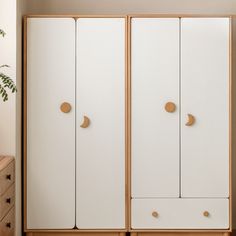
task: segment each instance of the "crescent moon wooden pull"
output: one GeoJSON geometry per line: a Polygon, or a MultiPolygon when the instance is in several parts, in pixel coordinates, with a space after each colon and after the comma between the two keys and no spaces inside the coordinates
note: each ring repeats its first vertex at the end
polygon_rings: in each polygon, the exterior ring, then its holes
{"type": "Polygon", "coordinates": [[[165,105],[165,110],[170,113],[174,112],[176,109],[176,105],[172,102],[167,102],[165,105]]]}
{"type": "Polygon", "coordinates": [[[184,125],[188,126],[192,126],[195,122],[195,118],[192,114],[188,114],[188,122],[184,125]]]}
{"type": "Polygon", "coordinates": [[[79,126],[82,128],[87,128],[89,126],[90,122],[89,118],[86,116],[84,116],[84,118],[83,123],[79,126]]]}
{"type": "Polygon", "coordinates": [[[60,107],[60,108],[63,113],[69,113],[71,110],[71,105],[69,103],[65,102],[63,102],[60,107]]]}

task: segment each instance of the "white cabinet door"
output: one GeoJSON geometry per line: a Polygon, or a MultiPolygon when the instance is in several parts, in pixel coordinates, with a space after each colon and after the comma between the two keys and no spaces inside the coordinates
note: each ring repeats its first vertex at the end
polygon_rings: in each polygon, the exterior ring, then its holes
{"type": "Polygon", "coordinates": [[[181,120],[181,189],[182,197],[228,197],[229,193],[229,18],[185,18],[181,20],[181,120]],[[195,118],[195,123],[191,126],[184,125],[188,121],[187,114],[192,114],[195,118]]]}
{"type": "Polygon", "coordinates": [[[75,23],[74,19],[52,18],[29,18],[27,21],[27,229],[56,229],[73,228],[75,224],[75,23]],[[62,113],[59,106],[64,102],[69,102],[73,109],[68,113],[62,113]]]}
{"type": "Polygon", "coordinates": [[[131,53],[132,113],[132,198],[153,197],[179,197],[179,191],[179,103],[179,18],[133,18],[131,24],[131,53]],[[165,107],[166,102],[173,102],[176,106],[176,110],[172,113],[166,112],[165,107]]]}
{"type": "Polygon", "coordinates": [[[76,193],[77,204],[76,205],[76,224],[78,228],[85,229],[114,229],[125,228],[125,18],[81,18],[77,20],[77,64],[76,105],[77,109],[76,118],[76,167],[77,171],[76,184],[77,188],[76,193]],[[89,127],[85,128],[80,127],[84,120],[84,116],[88,117],[90,121],[89,127]]]}

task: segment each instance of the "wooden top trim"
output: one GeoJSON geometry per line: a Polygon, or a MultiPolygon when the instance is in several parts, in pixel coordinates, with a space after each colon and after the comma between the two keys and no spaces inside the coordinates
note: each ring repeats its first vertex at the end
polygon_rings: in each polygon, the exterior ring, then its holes
{"type": "Polygon", "coordinates": [[[231,18],[236,17],[236,15],[230,14],[180,14],[159,14],[153,13],[151,14],[129,14],[125,15],[121,14],[84,14],[86,15],[80,14],[33,14],[29,14],[22,16],[26,19],[27,18],[127,18],[125,17],[132,18],[181,18],[199,18],[197,17],[206,18],[231,18]]]}
{"type": "Polygon", "coordinates": [[[0,172],[2,170],[10,164],[14,159],[14,157],[12,156],[0,156],[0,172]]]}
{"type": "Polygon", "coordinates": [[[228,14],[131,14],[127,16],[130,18],[164,18],[227,18],[236,17],[236,15],[228,14]]]}
{"type": "Polygon", "coordinates": [[[38,14],[40,15],[34,14],[30,14],[26,15],[23,15],[24,19],[31,18],[77,18],[75,19],[80,18],[127,18],[127,15],[96,15],[88,15],[72,14],[58,14],[60,15],[54,14],[38,14]]]}

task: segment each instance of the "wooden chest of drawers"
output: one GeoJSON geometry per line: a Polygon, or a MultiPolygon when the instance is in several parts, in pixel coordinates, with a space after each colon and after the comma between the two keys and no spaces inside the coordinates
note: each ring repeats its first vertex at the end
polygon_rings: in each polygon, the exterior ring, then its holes
{"type": "Polygon", "coordinates": [[[3,236],[14,236],[15,212],[14,205],[15,207],[15,165],[14,158],[9,156],[0,156],[0,235],[3,236]]]}

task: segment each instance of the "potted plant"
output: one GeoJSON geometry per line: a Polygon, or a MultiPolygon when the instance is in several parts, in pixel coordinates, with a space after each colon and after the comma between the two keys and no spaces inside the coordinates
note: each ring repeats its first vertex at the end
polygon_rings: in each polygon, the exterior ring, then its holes
{"type": "MultiPolygon", "coordinates": [[[[9,65],[0,65],[0,95],[2,99],[4,102],[8,100],[8,91],[12,91],[10,92],[15,93],[17,91],[16,86],[13,80],[8,76],[5,73],[1,72],[1,68],[5,67],[9,67],[9,65]]],[[[0,36],[4,37],[5,36],[5,32],[4,31],[0,29],[0,36]]]]}

